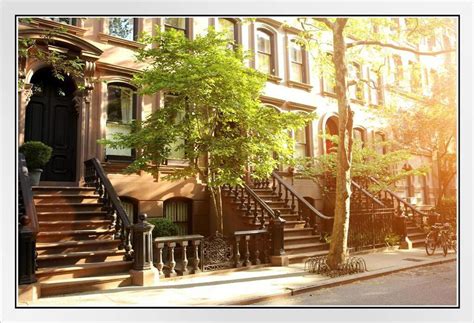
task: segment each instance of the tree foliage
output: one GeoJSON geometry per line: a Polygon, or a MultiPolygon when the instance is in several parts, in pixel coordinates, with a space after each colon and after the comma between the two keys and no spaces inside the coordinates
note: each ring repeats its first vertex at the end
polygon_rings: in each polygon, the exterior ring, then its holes
{"type": "Polygon", "coordinates": [[[176,179],[197,176],[209,187],[217,216],[222,217],[220,187],[225,184],[241,185],[247,168],[251,167],[253,177],[266,178],[280,163],[291,164],[294,144],[293,140],[289,135],[290,131],[303,126],[315,116],[279,112],[262,104],[259,100],[266,79],[263,74],[246,66],[245,61],[248,57],[239,47],[233,51],[224,35],[211,30],[205,35],[189,41],[181,32],[173,30],[163,32],[157,31],[155,36],[144,35],[141,41],[148,45],[137,54],[138,61],[148,63],[148,67],[133,78],[141,94],[147,95],[162,93],[165,97],[165,104],[142,122],[133,122],[131,134],[121,134],[102,142],[114,148],[133,147],[140,153],[129,167],[129,171],[143,170],[156,175],[161,164],[175,151],[182,152],[182,158],[187,161],[187,166],[174,172],[169,178],[176,179]]]}

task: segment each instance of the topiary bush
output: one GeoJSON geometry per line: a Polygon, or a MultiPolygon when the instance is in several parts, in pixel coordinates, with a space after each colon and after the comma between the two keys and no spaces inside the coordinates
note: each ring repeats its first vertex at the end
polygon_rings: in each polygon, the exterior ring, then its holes
{"type": "Polygon", "coordinates": [[[165,218],[157,218],[153,219],[149,219],[148,221],[149,223],[154,225],[155,226],[152,232],[153,239],[154,238],[168,236],[173,236],[178,234],[178,226],[173,222],[169,219],[165,218]]]}
{"type": "Polygon", "coordinates": [[[19,150],[25,157],[27,166],[29,170],[38,169],[42,168],[50,160],[52,152],[52,148],[44,143],[37,141],[29,141],[20,146],[19,150]]]}

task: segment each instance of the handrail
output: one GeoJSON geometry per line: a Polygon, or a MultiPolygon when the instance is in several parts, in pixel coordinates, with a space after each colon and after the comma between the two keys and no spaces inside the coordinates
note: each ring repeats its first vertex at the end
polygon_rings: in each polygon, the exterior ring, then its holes
{"type": "Polygon", "coordinates": [[[18,169],[19,183],[20,193],[22,198],[24,210],[24,215],[28,217],[27,221],[22,221],[20,213],[20,219],[19,219],[21,223],[29,228],[35,238],[39,230],[39,225],[35,205],[33,200],[33,196],[29,179],[28,170],[26,164],[26,160],[23,154],[19,152],[19,160],[18,169]]]}
{"type": "Polygon", "coordinates": [[[351,185],[353,186],[361,192],[367,197],[371,199],[373,203],[375,203],[381,207],[382,208],[386,207],[385,206],[383,203],[360,185],[353,180],[351,180],[351,185]]]}
{"type": "Polygon", "coordinates": [[[84,161],[85,169],[84,179],[88,187],[95,187],[98,194],[113,221],[112,226],[114,226],[116,230],[116,238],[120,238],[121,242],[119,248],[124,248],[126,252],[125,259],[132,259],[132,255],[133,253],[130,238],[131,224],[126,212],[123,207],[117,194],[106,174],[97,157],[84,161]]]}
{"type": "Polygon", "coordinates": [[[293,195],[297,198],[298,202],[303,204],[306,207],[313,213],[317,215],[319,217],[325,220],[331,220],[334,218],[323,214],[315,208],[306,200],[297,193],[296,190],[285,182],[284,181],[276,172],[272,172],[272,177],[274,178],[280,183],[293,195]]]}
{"type": "MultiPolygon", "coordinates": [[[[106,175],[104,170],[102,166],[97,158],[92,158],[92,159],[85,161],[86,167],[90,163],[93,165],[96,171],[96,174],[100,179],[104,187],[108,194],[108,197],[117,214],[128,228],[131,225],[130,221],[116,193],[116,192],[107,176],[106,175]]],[[[86,182],[87,184],[87,179],[86,182]]]]}
{"type": "MultiPolygon", "coordinates": [[[[384,191],[385,191],[399,202],[404,205],[404,206],[409,208],[415,213],[417,213],[423,216],[427,216],[428,215],[424,213],[417,209],[411,204],[407,202],[401,198],[394,192],[389,189],[384,189],[384,191]]],[[[371,176],[369,176],[369,179],[376,184],[380,184],[380,182],[371,176]]]]}
{"type": "Polygon", "coordinates": [[[246,183],[243,183],[243,188],[245,189],[246,193],[250,195],[260,206],[263,209],[274,219],[278,218],[278,217],[274,210],[268,206],[268,204],[259,197],[246,183]]]}

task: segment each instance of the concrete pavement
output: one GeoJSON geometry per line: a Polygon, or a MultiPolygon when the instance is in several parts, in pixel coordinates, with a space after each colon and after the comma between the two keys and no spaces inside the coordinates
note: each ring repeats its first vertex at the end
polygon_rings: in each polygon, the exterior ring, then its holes
{"type": "MultiPolygon", "coordinates": [[[[413,268],[435,264],[456,261],[456,256],[451,250],[446,258],[439,252],[432,256],[427,256],[424,250],[416,248],[411,250],[389,250],[359,254],[366,262],[368,271],[364,273],[333,278],[309,273],[304,271],[303,264],[297,264],[286,267],[259,267],[248,270],[220,272],[198,275],[192,275],[175,279],[161,279],[159,286],[149,287],[142,287],[132,286],[111,290],[44,298],[28,304],[19,304],[19,306],[50,307],[74,307],[97,306],[118,307],[122,306],[139,307],[206,306],[226,306],[249,305],[274,298],[294,295],[314,290],[336,286],[360,280],[367,279],[413,268]]],[[[333,304],[337,305],[351,305],[349,304],[333,304]]]]}

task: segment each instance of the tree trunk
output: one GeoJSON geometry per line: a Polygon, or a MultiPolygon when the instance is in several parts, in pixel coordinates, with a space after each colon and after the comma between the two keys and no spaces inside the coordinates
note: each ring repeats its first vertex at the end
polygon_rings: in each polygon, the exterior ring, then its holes
{"type": "Polygon", "coordinates": [[[223,218],[222,199],[221,188],[219,187],[209,187],[210,190],[214,211],[216,218],[216,226],[217,232],[223,234],[223,218]]]}
{"type": "Polygon", "coordinates": [[[345,59],[346,46],[343,33],[347,18],[338,18],[333,26],[333,43],[334,49],[333,58],[335,67],[336,93],[338,102],[339,124],[339,140],[337,152],[337,165],[336,188],[334,220],[329,253],[327,259],[327,264],[333,269],[335,269],[346,260],[348,254],[347,250],[349,226],[351,186],[351,172],[352,144],[353,113],[350,108],[347,95],[347,67],[345,59]]]}

